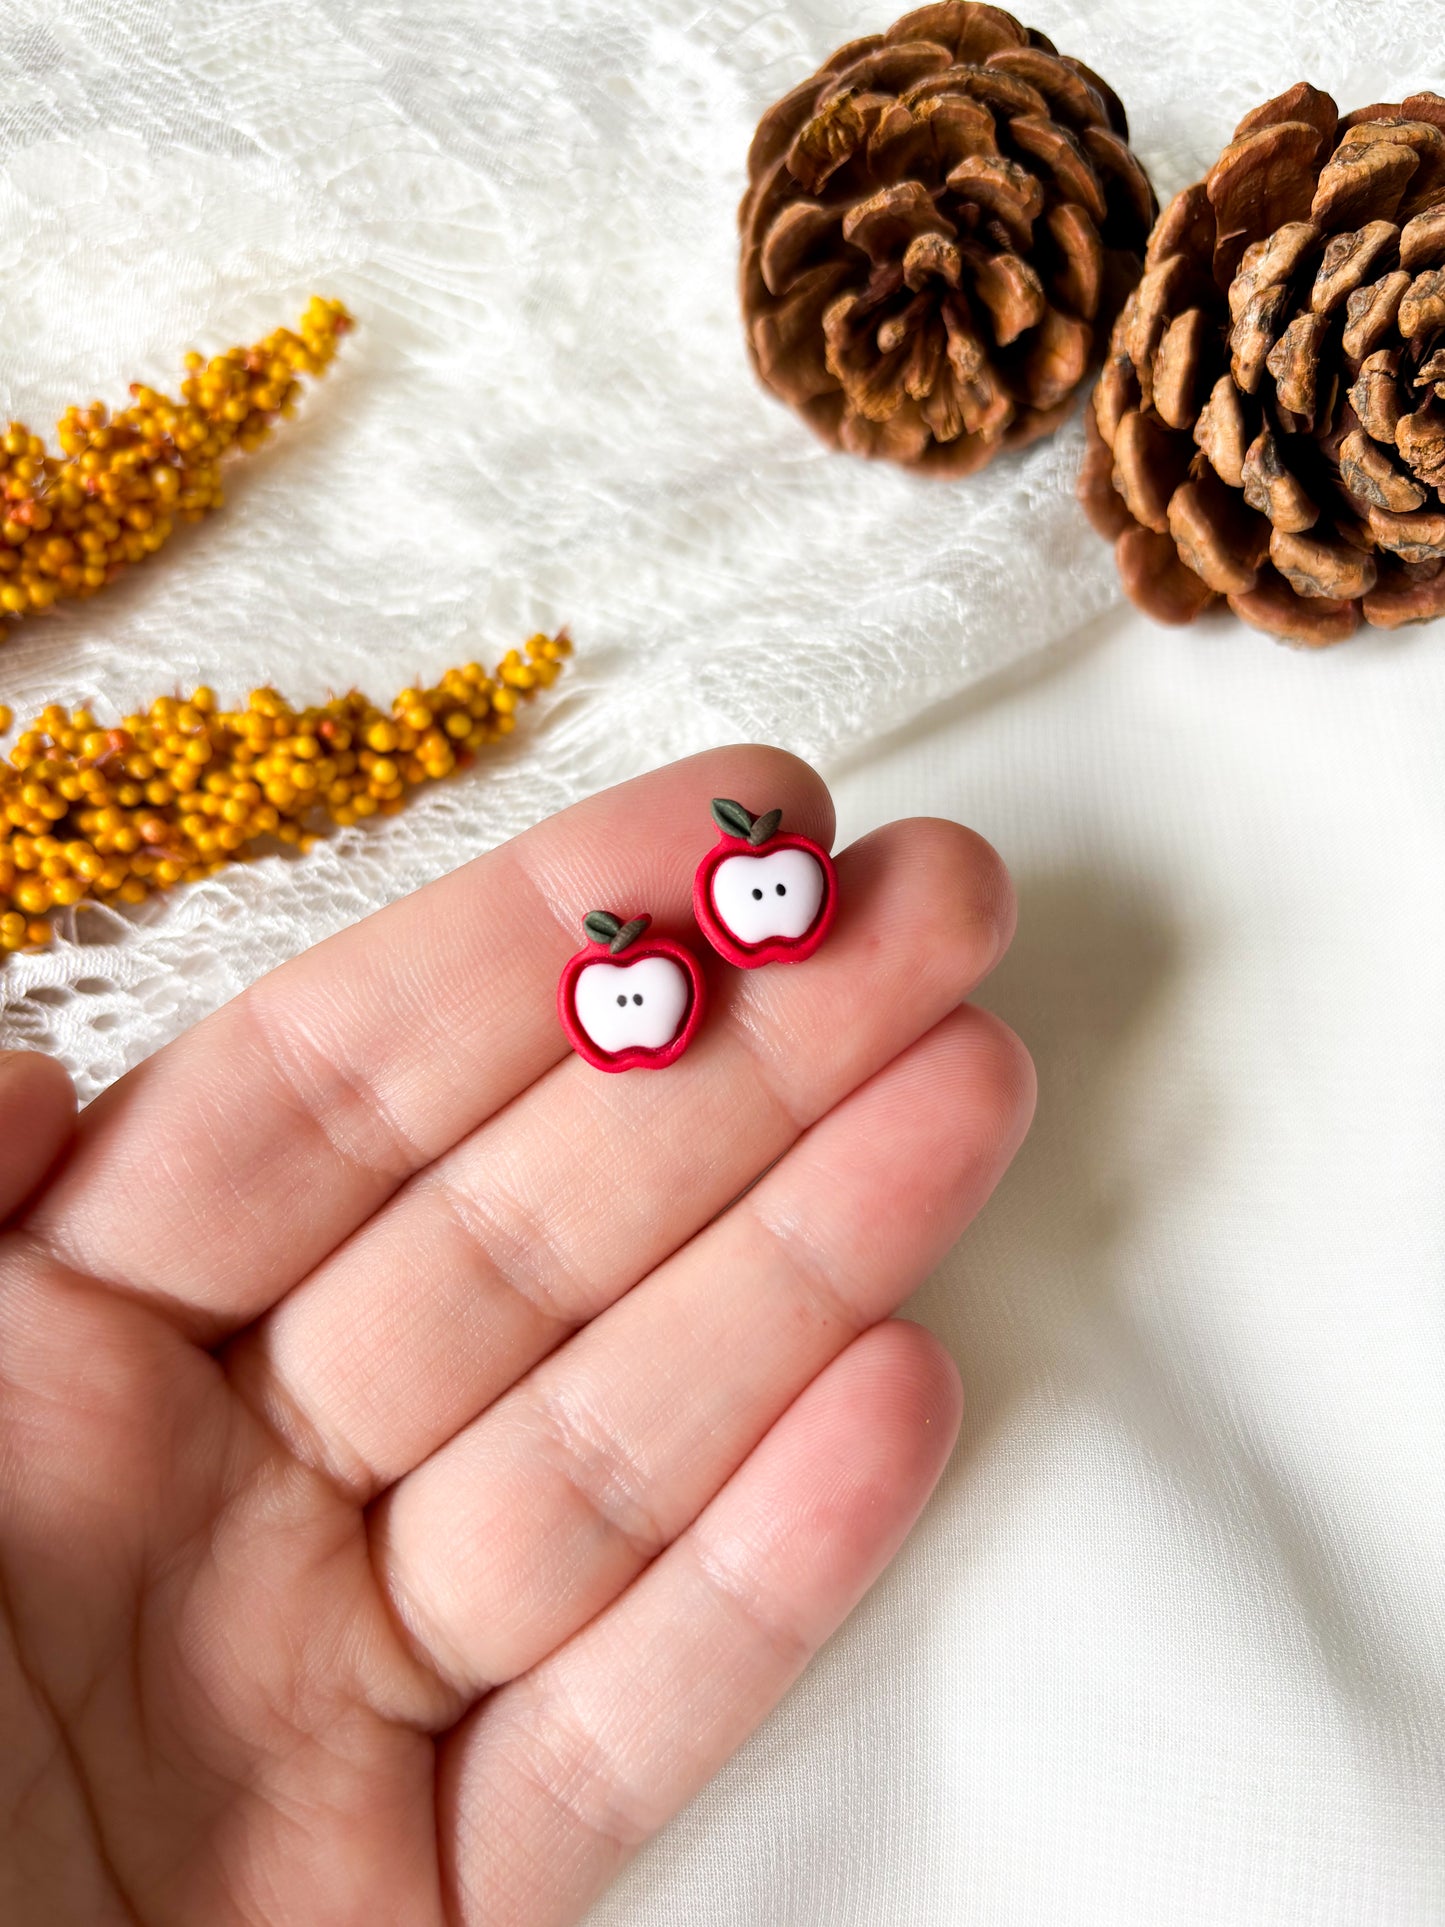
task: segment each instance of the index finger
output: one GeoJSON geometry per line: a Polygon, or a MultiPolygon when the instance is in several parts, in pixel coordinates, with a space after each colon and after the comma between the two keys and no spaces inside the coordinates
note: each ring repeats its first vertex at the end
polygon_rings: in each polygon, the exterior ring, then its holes
{"type": "Polygon", "coordinates": [[[590,909],[651,913],[662,928],[687,928],[694,867],[714,839],[707,808],[712,795],[739,795],[761,809],[781,807],[789,826],[831,847],[834,813],[824,784],[804,762],[774,748],[742,747],[708,752],[592,797],[279,968],[118,1083],[86,1112],[76,1153],[25,1223],[65,1264],[153,1302],[207,1344],[265,1311],[404,1183],[537,1079],[568,1051],[554,1008],[553,987],[564,961],[582,945],[581,918],[590,909]]]}

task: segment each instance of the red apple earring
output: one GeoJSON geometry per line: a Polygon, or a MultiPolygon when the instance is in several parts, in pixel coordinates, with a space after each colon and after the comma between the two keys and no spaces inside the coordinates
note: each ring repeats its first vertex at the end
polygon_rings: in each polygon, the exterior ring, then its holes
{"type": "Polygon", "coordinates": [[[645,915],[626,922],[606,912],[593,911],[583,919],[590,944],[567,963],[558,984],[558,1016],[574,1049],[589,1065],[606,1072],[669,1066],[687,1049],[701,1022],[707,999],[700,964],[684,946],[670,939],[646,936],[651,920],[645,915]]]}
{"type": "Polygon", "coordinates": [[[756,819],[734,800],[714,799],[710,808],[721,838],[697,869],[694,886],[694,916],[710,944],[727,961],[743,969],[804,960],[815,952],[831,929],[837,910],[837,876],[831,857],[819,844],[804,836],[780,832],[782,812],[776,809],[756,819]]]}

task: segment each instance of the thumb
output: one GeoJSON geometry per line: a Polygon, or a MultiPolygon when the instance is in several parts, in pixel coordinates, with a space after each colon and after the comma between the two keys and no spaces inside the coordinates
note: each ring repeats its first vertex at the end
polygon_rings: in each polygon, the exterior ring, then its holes
{"type": "Polygon", "coordinates": [[[75,1125],[76,1101],[70,1079],[58,1061],[34,1052],[0,1052],[0,1224],[13,1214],[35,1190],[70,1139],[75,1125]]]}

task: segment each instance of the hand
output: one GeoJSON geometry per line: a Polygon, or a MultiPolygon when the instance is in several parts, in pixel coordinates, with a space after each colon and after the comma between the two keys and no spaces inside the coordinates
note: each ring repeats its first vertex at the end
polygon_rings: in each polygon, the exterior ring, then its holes
{"type": "Polygon", "coordinates": [[[671,1070],[604,1076],[565,1054],[552,989],[589,908],[650,909],[662,927],[685,928],[692,870],[711,839],[708,798],[734,794],[829,843],[832,807],[816,776],[779,751],[717,751],[588,801],[280,969],[108,1091],[79,1122],[59,1067],[33,1055],[0,1057],[0,1807],[0,1919],[28,1927],[129,1923],[541,1927],[574,1922],[639,1844],[684,1804],[766,1713],[891,1557],[937,1479],[957,1430],[955,1370],[933,1338],[889,1315],[947,1251],[1012,1156],[1032,1108],[1032,1069],[1010,1032],[960,1001],[997,959],[1013,928],[1009,882],[987,844],[947,822],[900,822],[840,856],[841,918],[827,945],[805,966],[715,974],[716,1000],[694,1048],[671,1070]]]}

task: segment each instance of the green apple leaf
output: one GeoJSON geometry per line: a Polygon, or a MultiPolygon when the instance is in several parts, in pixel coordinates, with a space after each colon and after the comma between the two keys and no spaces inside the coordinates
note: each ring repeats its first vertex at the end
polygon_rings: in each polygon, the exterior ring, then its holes
{"type": "Polygon", "coordinates": [[[649,928],[651,921],[650,916],[643,916],[632,920],[618,928],[608,945],[612,955],[620,954],[626,949],[649,928]]]}
{"type": "Polygon", "coordinates": [[[712,800],[711,811],[714,822],[726,835],[745,840],[750,837],[754,826],[754,819],[748,811],[735,801],[720,798],[712,800]]]}

